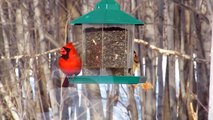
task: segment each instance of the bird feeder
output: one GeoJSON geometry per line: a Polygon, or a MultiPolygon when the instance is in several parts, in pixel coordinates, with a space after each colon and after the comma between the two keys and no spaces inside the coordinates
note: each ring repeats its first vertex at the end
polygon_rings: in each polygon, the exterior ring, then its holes
{"type": "Polygon", "coordinates": [[[124,84],[136,84],[140,82],[144,82],[146,77],[141,77],[131,76],[128,71],[132,68],[133,62],[133,49],[134,27],[136,25],[143,25],[143,22],[135,18],[120,10],[120,5],[114,0],[101,0],[96,4],[96,8],[92,11],[70,22],[71,25],[82,25],[83,34],[82,49],[82,56],[83,66],[82,70],[83,72],[83,76],[77,76],[74,80],[70,78],[70,82],[75,83],[91,83],[124,84]]]}

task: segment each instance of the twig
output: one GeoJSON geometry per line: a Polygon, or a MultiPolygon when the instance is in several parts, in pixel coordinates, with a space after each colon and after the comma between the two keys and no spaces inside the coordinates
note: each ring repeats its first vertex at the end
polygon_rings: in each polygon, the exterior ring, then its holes
{"type": "Polygon", "coordinates": [[[119,99],[118,102],[119,103],[125,108],[126,108],[127,112],[128,113],[126,113],[128,117],[129,115],[129,119],[131,119],[130,114],[128,108],[129,107],[124,105],[126,104],[122,103],[119,99]]]}
{"type": "Polygon", "coordinates": [[[191,57],[189,55],[181,53],[177,51],[168,50],[159,48],[157,46],[151,45],[147,42],[143,40],[139,39],[134,39],[134,42],[141,44],[143,44],[150,47],[151,49],[156,51],[162,54],[164,54],[168,56],[171,55],[176,55],[182,57],[186,59],[191,59],[191,57]]]}
{"type": "Polygon", "coordinates": [[[6,96],[3,96],[4,101],[7,103],[7,107],[8,107],[12,115],[13,119],[18,120],[20,120],[20,117],[16,108],[12,101],[11,97],[10,96],[6,94],[6,92],[2,83],[0,81],[0,92],[6,96]]]}
{"type": "Polygon", "coordinates": [[[195,99],[197,100],[197,101],[208,114],[208,109],[202,104],[200,100],[196,97],[195,99]]]}
{"type": "Polygon", "coordinates": [[[64,34],[65,34],[64,39],[64,43],[65,45],[68,41],[67,40],[67,34],[68,30],[67,32],[68,26],[68,24],[70,20],[70,17],[68,17],[66,23],[64,27],[66,28],[64,28],[65,32],[64,34]]]}
{"type": "Polygon", "coordinates": [[[42,53],[40,53],[33,55],[19,55],[11,57],[7,57],[3,56],[0,57],[0,62],[2,60],[15,59],[19,59],[29,57],[29,58],[33,58],[37,57],[51,53],[56,52],[61,48],[56,48],[42,53]]]}
{"type": "Polygon", "coordinates": [[[190,92],[189,90],[190,94],[192,94],[193,98],[197,101],[200,106],[201,104],[201,106],[208,114],[208,108],[205,107],[199,99],[196,94],[194,94],[191,90],[190,92]]]}
{"type": "Polygon", "coordinates": [[[180,57],[188,60],[192,60],[198,62],[204,62],[208,64],[210,63],[208,60],[199,58],[194,58],[189,55],[176,51],[170,50],[162,49],[154,45],[149,44],[149,43],[144,40],[140,39],[134,39],[134,42],[139,44],[143,44],[143,45],[147,46],[153,50],[158,52],[167,56],[172,55],[180,57]]]}
{"type": "MultiPolygon", "coordinates": [[[[128,95],[123,86],[121,84],[121,87],[126,95],[128,96],[128,95]]],[[[127,87],[128,87],[128,86],[127,85],[127,87]]]]}

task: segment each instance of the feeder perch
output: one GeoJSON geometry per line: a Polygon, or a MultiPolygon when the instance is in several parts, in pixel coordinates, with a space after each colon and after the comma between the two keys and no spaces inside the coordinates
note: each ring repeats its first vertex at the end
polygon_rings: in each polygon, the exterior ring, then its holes
{"type": "Polygon", "coordinates": [[[73,79],[69,79],[70,83],[78,83],[87,84],[91,83],[104,84],[134,84],[141,83],[145,82],[145,77],[139,76],[141,77],[130,76],[128,70],[132,68],[133,60],[133,51],[134,25],[143,25],[143,22],[135,18],[120,10],[120,5],[114,0],[101,0],[96,4],[96,8],[92,11],[70,22],[71,25],[82,25],[82,34],[83,38],[81,43],[82,43],[81,55],[83,63],[83,67],[82,70],[83,76],[78,76],[73,79]]]}

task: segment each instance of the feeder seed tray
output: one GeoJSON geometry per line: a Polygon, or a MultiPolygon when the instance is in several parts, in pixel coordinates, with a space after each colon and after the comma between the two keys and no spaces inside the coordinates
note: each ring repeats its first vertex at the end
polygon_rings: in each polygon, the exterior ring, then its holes
{"type": "Polygon", "coordinates": [[[144,83],[146,81],[146,77],[140,76],[76,76],[74,79],[72,78],[69,79],[69,83],[78,84],[133,84],[144,83]]]}

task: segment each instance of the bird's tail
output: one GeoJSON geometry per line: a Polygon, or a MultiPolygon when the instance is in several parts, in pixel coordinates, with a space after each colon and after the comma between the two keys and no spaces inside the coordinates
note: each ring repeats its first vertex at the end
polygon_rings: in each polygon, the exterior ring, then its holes
{"type": "Polygon", "coordinates": [[[63,82],[62,87],[74,87],[74,84],[69,84],[69,77],[66,76],[63,82]]]}

